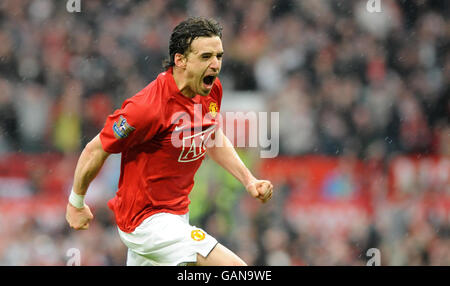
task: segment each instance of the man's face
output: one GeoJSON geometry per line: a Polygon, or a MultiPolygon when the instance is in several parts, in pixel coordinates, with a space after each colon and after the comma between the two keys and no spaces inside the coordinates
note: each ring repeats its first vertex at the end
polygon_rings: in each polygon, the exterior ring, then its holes
{"type": "Polygon", "coordinates": [[[214,82],[220,71],[222,63],[223,51],[222,42],[220,38],[216,36],[212,37],[200,37],[193,40],[191,44],[190,49],[186,57],[186,73],[188,85],[193,93],[203,96],[207,96],[210,92],[213,86],[214,82]]]}

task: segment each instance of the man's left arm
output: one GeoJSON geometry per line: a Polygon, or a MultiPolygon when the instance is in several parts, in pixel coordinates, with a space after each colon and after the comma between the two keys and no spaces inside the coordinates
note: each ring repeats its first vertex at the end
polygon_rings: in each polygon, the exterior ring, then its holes
{"type": "Polygon", "coordinates": [[[221,128],[218,128],[215,133],[215,145],[207,148],[207,153],[213,160],[230,173],[244,185],[248,193],[253,197],[258,199],[263,203],[264,203],[271,199],[273,191],[273,186],[269,180],[260,180],[256,179],[240,158],[229,139],[226,137],[221,128]]]}

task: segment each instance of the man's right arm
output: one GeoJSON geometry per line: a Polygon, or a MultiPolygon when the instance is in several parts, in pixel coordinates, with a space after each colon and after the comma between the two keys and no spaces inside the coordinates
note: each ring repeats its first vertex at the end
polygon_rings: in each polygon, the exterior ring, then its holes
{"type": "Polygon", "coordinates": [[[80,156],[75,170],[73,188],[74,192],[79,195],[85,195],[87,191],[89,185],[99,172],[105,161],[110,154],[104,151],[100,140],[100,136],[98,135],[88,143],[82,152],[80,156]]]}
{"type": "MultiPolygon", "coordinates": [[[[97,176],[105,161],[110,154],[104,151],[100,140],[100,136],[98,135],[89,142],[83,150],[79,158],[75,171],[73,187],[72,191],[75,196],[82,196],[84,197],[91,182],[97,176]]],[[[66,215],[66,219],[71,227],[75,229],[87,229],[89,226],[89,222],[94,218],[88,206],[84,204],[82,207],[76,207],[69,202],[67,205],[66,215]]]]}

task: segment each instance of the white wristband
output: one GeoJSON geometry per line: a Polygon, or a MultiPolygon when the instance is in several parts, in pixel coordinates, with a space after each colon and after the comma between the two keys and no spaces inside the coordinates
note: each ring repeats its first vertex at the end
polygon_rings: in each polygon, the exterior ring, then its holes
{"type": "Polygon", "coordinates": [[[74,207],[78,208],[82,208],[85,206],[84,201],[85,195],[81,195],[74,193],[73,188],[69,197],[69,201],[74,207]]]}

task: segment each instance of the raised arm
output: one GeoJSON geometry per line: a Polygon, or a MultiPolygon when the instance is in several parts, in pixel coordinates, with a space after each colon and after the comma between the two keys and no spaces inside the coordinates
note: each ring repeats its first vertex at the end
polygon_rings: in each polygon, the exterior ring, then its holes
{"type": "Polygon", "coordinates": [[[273,190],[273,186],[269,180],[260,180],[256,179],[242,161],[230,141],[225,135],[220,127],[215,133],[216,145],[207,148],[207,152],[208,156],[230,173],[243,184],[251,196],[258,199],[265,204],[272,196],[273,190]]]}
{"type": "Polygon", "coordinates": [[[94,218],[88,206],[84,202],[84,197],[91,182],[98,174],[109,154],[103,150],[99,135],[98,135],[89,142],[83,150],[80,156],[75,170],[73,188],[67,206],[66,215],[66,219],[70,226],[75,229],[87,229],[91,220],[94,218]]]}

